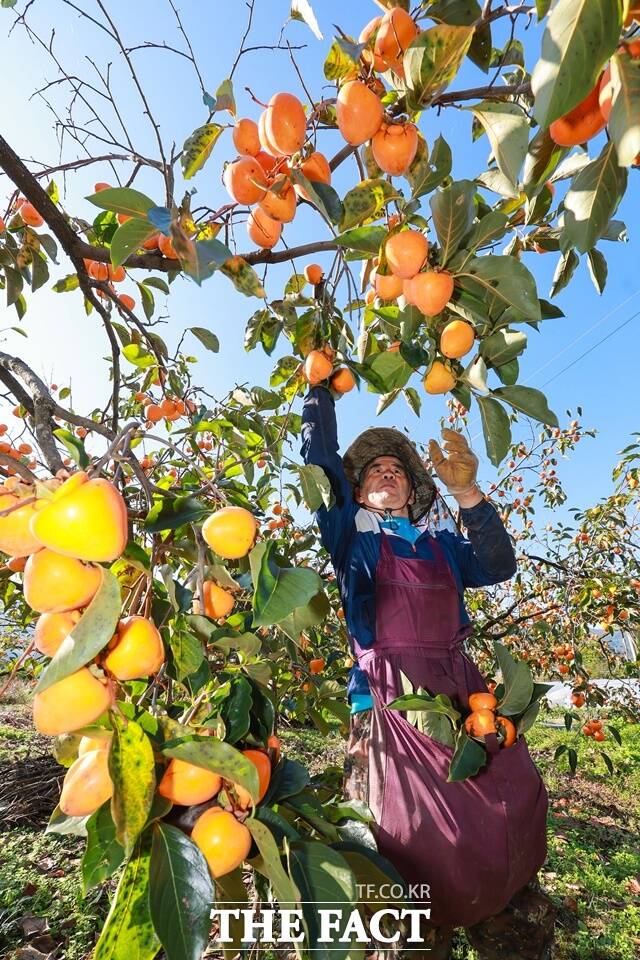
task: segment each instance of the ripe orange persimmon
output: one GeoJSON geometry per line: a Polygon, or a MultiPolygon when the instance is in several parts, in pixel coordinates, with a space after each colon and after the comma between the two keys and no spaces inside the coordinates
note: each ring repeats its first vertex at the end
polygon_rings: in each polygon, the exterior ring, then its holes
{"type": "Polygon", "coordinates": [[[119,303],[125,308],[131,311],[133,311],[135,307],[136,303],[134,298],[127,294],[122,294],[117,297],[119,303]]]}
{"type": "Polygon", "coordinates": [[[272,766],[275,766],[279,761],[281,753],[281,741],[274,733],[268,737],[267,744],[267,749],[272,759],[272,766]]]}
{"type": "Polygon", "coordinates": [[[549,128],[550,137],[557,144],[561,146],[574,146],[588,141],[604,129],[606,122],[599,105],[600,87],[600,81],[591,92],[575,107],[565,115],[554,121],[549,128]]]}
{"type": "Polygon", "coordinates": [[[330,375],[333,368],[332,360],[327,357],[321,350],[312,350],[306,357],[304,365],[304,374],[307,382],[313,385],[319,383],[330,375]]]}
{"type": "Polygon", "coordinates": [[[385,244],[385,250],[388,266],[394,275],[403,279],[409,279],[415,276],[421,269],[427,257],[429,246],[427,238],[420,231],[410,229],[394,234],[388,238],[385,244]]]}
{"type": "Polygon", "coordinates": [[[24,202],[20,208],[20,215],[24,223],[32,227],[41,227],[44,223],[44,219],[34,206],[28,202],[24,202]]]}
{"type": "Polygon", "coordinates": [[[360,80],[352,80],[342,85],[338,93],[336,106],[337,122],[338,127],[344,139],[353,146],[359,146],[372,138],[379,130],[383,120],[383,109],[382,104],[378,96],[360,80]]]}
{"type": "Polygon", "coordinates": [[[284,174],[279,174],[273,181],[259,205],[260,209],[273,220],[282,223],[289,223],[294,219],[296,211],[297,196],[290,179],[284,174]]]}
{"type": "MultiPolygon", "coordinates": [[[[370,40],[374,38],[380,26],[382,19],[382,14],[369,21],[361,31],[358,40],[358,44],[369,44],[370,40]]],[[[362,56],[365,63],[372,65],[374,69],[379,72],[385,72],[387,68],[386,62],[374,53],[373,49],[368,49],[363,51],[362,56]]]]}
{"type": "Polygon", "coordinates": [[[232,199],[238,203],[251,205],[262,200],[266,193],[267,184],[264,170],[254,157],[243,157],[226,165],[223,176],[223,182],[232,199]]]}
{"type": "Polygon", "coordinates": [[[312,659],[309,663],[309,670],[312,675],[316,675],[322,673],[325,665],[325,660],[322,658],[312,659]]]}
{"type": "Polygon", "coordinates": [[[111,189],[111,184],[104,182],[99,182],[94,184],[94,192],[100,192],[106,189],[111,189]]]}
{"type": "Polygon", "coordinates": [[[350,369],[346,367],[342,367],[335,371],[330,379],[330,386],[336,393],[343,394],[348,392],[354,388],[356,384],[355,378],[350,369]]]}
{"type": "Polygon", "coordinates": [[[27,559],[26,557],[10,557],[6,563],[6,567],[13,572],[23,572],[26,565],[27,559]]]}
{"type": "Polygon", "coordinates": [[[255,158],[263,170],[265,174],[270,174],[274,169],[278,161],[277,158],[263,150],[261,150],[255,158]]]}
{"type": "Polygon", "coordinates": [[[63,555],[86,561],[107,562],[117,559],[125,548],[128,536],[126,504],[121,494],[111,482],[101,478],[90,479],[85,472],[79,471],[63,483],[55,492],[52,499],[38,502],[36,511],[31,521],[31,531],[42,545],[63,555]]]}
{"type": "Polygon", "coordinates": [[[266,134],[269,142],[280,156],[290,156],[300,150],[306,138],[306,116],[300,100],[292,94],[284,92],[279,92],[271,97],[266,108],[264,125],[266,134]]]}
{"type": "Polygon", "coordinates": [[[42,549],[30,556],[24,571],[23,590],[25,600],[32,609],[39,613],[52,612],[61,612],[86,606],[96,593],[102,578],[101,568],[94,565],[86,565],[77,559],[59,554],[47,549],[42,549]]]}
{"type": "Polygon", "coordinates": [[[63,641],[72,631],[80,619],[81,613],[78,609],[59,613],[42,613],[36,623],[34,633],[34,642],[37,650],[47,656],[53,657],[56,653],[63,641]]]}
{"type": "Polygon", "coordinates": [[[109,269],[108,264],[93,260],[88,261],[87,271],[92,278],[101,281],[106,281],[109,277],[109,269]]]}
{"type": "Polygon", "coordinates": [[[472,349],[475,337],[475,332],[473,326],[465,321],[456,319],[448,323],[442,332],[440,339],[440,352],[446,357],[451,359],[463,357],[472,349]]]}
{"type": "Polygon", "coordinates": [[[282,232],[282,224],[268,216],[260,206],[250,211],[247,223],[247,232],[250,240],[262,249],[272,249],[278,242],[282,232]]]}
{"type": "Polygon", "coordinates": [[[448,392],[455,386],[456,378],[450,369],[441,361],[435,360],[426,374],[423,380],[423,386],[427,393],[435,395],[448,392]]]}
{"type": "Polygon", "coordinates": [[[158,786],[158,793],[176,804],[187,806],[203,803],[213,798],[220,791],[222,784],[222,778],[216,773],[177,758],[172,758],[158,786]]]}
{"type": "Polygon", "coordinates": [[[408,300],[418,307],[422,313],[428,316],[435,316],[442,311],[450,299],[454,288],[453,276],[445,271],[430,271],[419,274],[410,280],[406,281],[403,288],[408,300]],[[406,293],[409,288],[410,294],[406,293]]]}
{"type": "Polygon", "coordinates": [[[383,171],[393,176],[400,176],[406,173],[414,159],[417,151],[418,141],[417,129],[413,123],[391,124],[382,123],[380,128],[373,137],[371,143],[374,160],[383,171]]]}
{"type": "MultiPolygon", "coordinates": [[[[31,503],[20,506],[21,498],[10,493],[0,494],[0,511],[15,507],[12,511],[4,516],[0,516],[0,550],[14,558],[29,556],[39,550],[42,545],[31,529],[31,522],[35,512],[35,504],[31,503]]],[[[12,448],[7,444],[8,449],[3,452],[10,453],[12,448]]]]}
{"type": "Polygon", "coordinates": [[[141,616],[130,616],[120,620],[115,634],[102,661],[104,668],[119,680],[126,681],[146,677],[157,672],[165,661],[164,649],[160,633],[152,621],[141,616]]]}
{"type": "MultiPolygon", "coordinates": [[[[327,184],[331,184],[331,170],[326,157],[321,153],[315,150],[307,159],[303,161],[300,167],[300,172],[311,182],[318,182],[327,184]]],[[[295,183],[294,188],[298,196],[311,202],[311,198],[305,188],[295,183]]]]}
{"type": "Polygon", "coordinates": [[[237,150],[240,155],[256,157],[259,153],[261,148],[258,132],[258,126],[253,120],[246,118],[238,119],[232,133],[233,142],[237,150]]]}
{"type": "MultiPolygon", "coordinates": [[[[268,756],[263,751],[252,749],[247,749],[242,751],[245,757],[253,763],[258,772],[259,783],[258,798],[257,802],[260,802],[266,793],[271,777],[271,763],[268,756]]],[[[248,790],[238,784],[234,784],[234,788],[238,797],[239,805],[241,809],[245,810],[254,804],[248,790]]]]}
{"type": "Polygon", "coordinates": [[[194,825],[191,835],[191,839],[203,853],[213,877],[218,878],[230,872],[240,865],[248,856],[252,842],[251,834],[246,826],[238,821],[233,814],[218,807],[212,807],[200,815],[194,825]]]}
{"type": "Polygon", "coordinates": [[[212,550],[221,557],[228,559],[237,559],[246,555],[253,545],[257,529],[257,524],[254,516],[247,510],[241,507],[231,506],[221,509],[210,515],[203,524],[202,533],[205,540],[212,550]]]}
{"type": "Polygon", "coordinates": [[[393,7],[383,15],[378,29],[374,46],[374,54],[398,75],[404,77],[402,59],[405,51],[418,34],[418,28],[409,14],[400,7],[393,7]]]}
{"type": "Polygon", "coordinates": [[[496,724],[502,736],[501,748],[506,748],[510,747],[515,743],[517,736],[517,731],[513,722],[508,718],[500,716],[496,716],[496,724]]]}
{"type": "Polygon", "coordinates": [[[486,734],[491,733],[496,733],[496,719],[492,711],[488,709],[480,709],[472,712],[465,721],[465,729],[469,735],[476,737],[482,737],[486,734]]]}
{"type": "Polygon", "coordinates": [[[212,619],[224,618],[230,614],[234,606],[235,602],[233,595],[228,591],[220,587],[214,582],[210,580],[205,580],[203,584],[204,604],[204,614],[212,619]]]}
{"type": "Polygon", "coordinates": [[[3,218],[1,216],[0,218],[0,233],[1,233],[5,232],[6,228],[6,224],[3,218]]]}
{"type": "Polygon", "coordinates": [[[498,700],[493,694],[484,692],[470,693],[468,700],[470,712],[472,712],[483,709],[495,710],[498,700]]]}
{"type": "Polygon", "coordinates": [[[377,296],[384,300],[394,300],[402,294],[403,290],[403,283],[402,279],[393,273],[386,275],[381,274],[375,269],[372,273],[372,280],[377,296]]]}
{"type": "Polygon", "coordinates": [[[78,746],[78,756],[82,756],[87,753],[97,750],[109,751],[112,735],[111,731],[101,729],[96,731],[90,736],[83,736],[78,746]]]}
{"type": "Polygon", "coordinates": [[[321,266],[317,264],[308,264],[304,269],[304,275],[306,280],[310,283],[316,285],[321,282],[324,275],[324,273],[321,266]]]}
{"type": "Polygon", "coordinates": [[[158,247],[163,256],[168,259],[178,260],[179,257],[176,251],[171,237],[167,236],[164,234],[158,234],[158,247]]]}
{"type": "Polygon", "coordinates": [[[69,768],[63,782],[59,803],[60,808],[65,815],[82,817],[90,815],[113,795],[113,786],[108,767],[108,750],[95,750],[78,757],[69,768]]]}
{"type": "Polygon", "coordinates": [[[272,168],[274,168],[280,157],[276,147],[271,141],[268,136],[266,128],[266,119],[267,113],[265,109],[259,117],[258,126],[259,139],[262,149],[261,153],[263,153],[273,158],[272,168]]]}
{"type": "Polygon", "coordinates": [[[92,723],[114,704],[112,685],[99,681],[88,668],[84,667],[35,695],[33,705],[33,713],[35,728],[42,734],[54,736],[75,731],[92,723]]]}

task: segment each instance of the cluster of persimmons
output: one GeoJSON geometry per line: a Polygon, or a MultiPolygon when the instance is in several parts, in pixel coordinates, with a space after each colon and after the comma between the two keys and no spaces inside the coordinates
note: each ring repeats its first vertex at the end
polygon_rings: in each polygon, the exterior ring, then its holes
{"type": "Polygon", "coordinates": [[[507,717],[496,715],[496,709],[498,701],[494,694],[489,692],[476,692],[469,695],[468,699],[470,712],[465,721],[465,729],[470,736],[483,740],[486,734],[496,734],[501,748],[511,747],[517,739],[517,732],[514,723],[507,717]]]}
{"type": "MultiPolygon", "coordinates": [[[[35,648],[46,657],[62,659],[73,647],[75,630],[80,643],[82,618],[101,588],[104,571],[102,565],[120,558],[128,541],[128,521],[125,500],[110,481],[79,471],[64,479],[56,478],[39,483],[36,497],[34,487],[11,476],[0,491],[0,550],[10,555],[9,568],[22,571],[24,600],[38,614],[33,637],[35,648]]],[[[111,639],[92,661],[35,693],[33,711],[36,730],[49,736],[81,732],[78,754],[65,775],[59,806],[66,816],[88,816],[110,799],[114,790],[109,764],[112,731],[98,721],[115,705],[119,684],[155,676],[166,661],[162,636],[152,620],[142,615],[122,616],[111,639]]],[[[157,792],[178,806],[191,806],[213,800],[224,789],[224,807],[218,802],[197,817],[190,836],[203,852],[214,877],[234,869],[248,854],[252,837],[240,819],[255,801],[242,785],[226,781],[216,772],[173,757],[165,765],[157,792]]],[[[215,511],[203,522],[202,533],[207,545],[222,559],[238,559],[247,555],[255,540],[258,525],[252,512],[232,505],[215,511]]],[[[258,803],[265,795],[281,744],[273,734],[263,748],[242,751],[258,770],[258,803]]],[[[215,620],[228,615],[235,604],[233,595],[211,580],[203,581],[203,610],[195,603],[193,609],[215,620]]]]}

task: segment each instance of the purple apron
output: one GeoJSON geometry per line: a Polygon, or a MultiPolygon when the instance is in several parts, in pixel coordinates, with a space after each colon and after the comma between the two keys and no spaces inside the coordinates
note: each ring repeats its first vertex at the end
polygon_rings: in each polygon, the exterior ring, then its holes
{"type": "Polygon", "coordinates": [[[369,764],[369,804],[376,824],[375,831],[379,852],[391,861],[408,883],[430,885],[431,921],[436,926],[468,927],[503,910],[515,893],[533,878],[546,858],[547,793],[522,735],[511,748],[497,750],[493,735],[486,767],[469,780],[447,783],[448,765],[454,751],[413,727],[401,711],[383,709],[383,705],[403,694],[399,671],[403,670],[417,690],[419,684],[432,694],[444,693],[466,714],[469,693],[488,689],[476,665],[463,652],[462,642],[472,629],[460,625],[459,592],[439,542],[431,538],[434,560],[398,557],[393,553],[388,535],[384,533],[376,574],[376,630],[374,647],[365,649],[353,642],[358,661],[368,678],[373,701],[369,764]]]}

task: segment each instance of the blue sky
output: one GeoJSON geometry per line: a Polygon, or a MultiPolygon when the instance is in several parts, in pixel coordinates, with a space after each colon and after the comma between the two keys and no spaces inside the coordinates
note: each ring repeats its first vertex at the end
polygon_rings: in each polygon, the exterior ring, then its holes
{"type": "MultiPolygon", "coordinates": [[[[585,425],[598,429],[597,439],[584,441],[572,458],[558,468],[572,504],[585,507],[608,492],[615,456],[638,426],[635,399],[637,318],[574,364],[575,359],[640,310],[640,249],[636,227],[640,170],[630,170],[630,188],[617,216],[627,222],[631,240],[626,244],[600,244],[609,261],[609,280],[603,297],[598,297],[583,262],[568,289],[555,299],[567,317],[542,323],[539,334],[527,327],[530,346],[521,362],[520,382],[544,390],[562,423],[567,423],[566,410],[582,405],[585,425]]],[[[79,294],[56,295],[44,288],[31,298],[24,326],[28,340],[7,329],[16,323],[13,309],[0,308],[3,348],[21,355],[49,380],[73,386],[75,408],[83,412],[107,397],[104,335],[95,317],[86,318],[79,294]]],[[[275,358],[286,352],[285,341],[269,359],[259,349],[247,355],[242,345],[245,322],[260,303],[241,297],[221,275],[199,288],[188,279],[178,279],[161,314],[167,321],[157,328],[172,348],[186,326],[209,326],[221,339],[220,355],[208,354],[194,338],[186,344],[199,359],[195,375],[198,382],[218,398],[237,383],[266,383],[275,358]]],[[[29,99],[32,90],[59,78],[49,57],[19,29],[4,39],[14,14],[1,10],[0,31],[3,41],[0,82],[4,94],[0,114],[3,133],[23,157],[55,163],[59,155],[51,113],[39,98],[29,99]]],[[[137,149],[155,157],[153,136],[119,54],[107,37],[58,0],[39,1],[30,9],[29,23],[44,38],[55,28],[54,48],[68,72],[98,81],[85,55],[101,66],[110,61],[112,87],[137,149]]],[[[132,56],[166,143],[179,145],[207,117],[195,75],[188,61],[161,50],[138,50],[132,56]]],[[[180,11],[210,93],[229,74],[246,22],[246,5],[238,0],[181,0],[180,11]]],[[[379,10],[371,0],[315,0],[314,7],[325,39],[319,42],[303,23],[289,23],[283,36],[294,45],[307,44],[294,54],[314,99],[331,94],[321,70],[336,24],[353,36],[379,10]]],[[[338,404],[341,447],[369,425],[406,426],[420,443],[438,434],[438,420],[446,411],[444,398],[424,396],[420,420],[399,400],[379,418],[374,417],[377,397],[363,389],[347,396],[338,404]]],[[[245,89],[247,85],[263,103],[277,90],[287,89],[305,98],[287,51],[258,51],[243,56],[234,78],[239,114],[257,119],[260,111],[245,89]]],[[[128,47],[148,41],[182,46],[169,4],[162,0],[111,0],[106,4],[128,47]]],[[[429,144],[442,132],[454,151],[454,176],[461,178],[486,170],[489,148],[485,137],[471,144],[471,113],[447,108],[438,116],[427,110],[420,124],[429,144]]],[[[187,186],[198,190],[195,199],[215,208],[228,200],[221,182],[222,162],[234,156],[230,131],[223,133],[205,169],[186,185],[178,179],[177,198],[187,186]]],[[[96,210],[83,199],[97,180],[114,181],[107,164],[97,165],[64,181],[56,176],[70,210],[91,220],[96,210]]],[[[249,44],[275,44],[289,9],[288,0],[257,0],[249,44]]],[[[320,218],[307,207],[285,231],[288,246],[328,236],[320,218]]],[[[527,254],[524,261],[537,278],[541,297],[548,295],[558,255],[527,254]]],[[[481,479],[489,483],[496,475],[487,461],[477,416],[470,419],[471,438],[482,459],[481,479]]],[[[276,298],[293,269],[286,265],[269,269],[266,286],[269,298],[276,298]]],[[[159,176],[146,171],[135,184],[160,202],[164,197],[159,176]]],[[[355,165],[346,162],[333,179],[341,195],[356,182],[355,165]]],[[[479,85],[484,76],[470,64],[463,67],[452,89],[479,85]]],[[[318,147],[330,157],[343,145],[338,133],[329,130],[319,139],[318,147]]],[[[527,33],[528,66],[540,45],[541,29],[533,21],[527,33]]],[[[61,109],[68,95],[57,85],[46,94],[61,109]]],[[[239,251],[250,249],[243,226],[237,232],[239,251]]],[[[514,428],[514,436],[529,436],[530,427],[525,423],[514,428]]],[[[311,259],[328,266],[331,258],[318,254],[311,259]]],[[[599,153],[600,141],[591,142],[590,154],[599,153]]],[[[504,41],[504,31],[497,30],[494,45],[504,41]]],[[[105,102],[105,116],[113,127],[113,116],[105,102]]],[[[95,4],[88,0],[83,8],[92,13],[95,4]]],[[[68,146],[65,160],[76,154],[68,146]]]]}

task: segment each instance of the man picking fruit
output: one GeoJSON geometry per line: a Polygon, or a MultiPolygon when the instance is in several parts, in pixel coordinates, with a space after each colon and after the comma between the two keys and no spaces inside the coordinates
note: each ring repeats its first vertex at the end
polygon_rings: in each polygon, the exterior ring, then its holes
{"type": "Polygon", "coordinates": [[[436,486],[413,444],[401,432],[386,428],[368,429],[351,444],[342,460],[338,452],[334,396],[324,385],[315,385],[307,393],[302,414],[303,457],[306,463],[321,466],[331,483],[336,503],[316,512],[322,540],[334,566],[355,663],[347,686],[352,719],[345,766],[345,794],[370,806],[378,851],[390,861],[409,884],[429,891],[431,922],[424,935],[425,957],[448,958],[454,927],[464,927],[481,960],[513,957],[538,960],[548,956],[553,936],[554,907],[538,889],[534,879],[546,856],[547,793],[521,736],[507,749],[493,751],[479,773],[463,781],[447,780],[452,748],[414,727],[402,712],[385,706],[403,693],[401,674],[432,695],[445,694],[464,715],[469,713],[469,694],[488,690],[486,682],[464,648],[464,639],[473,631],[464,606],[464,590],[510,580],[517,568],[511,541],[497,513],[477,486],[478,459],[460,433],[443,429],[444,451],[434,439],[428,444],[435,475],[459,504],[469,539],[446,530],[430,534],[427,519],[436,495],[436,486]]]}

